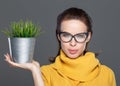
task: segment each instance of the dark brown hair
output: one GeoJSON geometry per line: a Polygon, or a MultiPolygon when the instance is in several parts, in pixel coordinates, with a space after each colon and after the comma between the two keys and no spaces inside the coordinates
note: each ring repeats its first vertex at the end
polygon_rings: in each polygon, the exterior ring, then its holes
{"type": "MultiPolygon", "coordinates": [[[[57,20],[56,33],[56,38],[57,36],[61,31],[61,23],[65,20],[69,20],[74,19],[82,21],[87,27],[87,32],[91,32],[91,35],[93,33],[92,28],[92,22],[91,24],[92,21],[89,15],[82,9],[77,8],[73,7],[71,8],[70,8],[64,11],[60,14],[58,15],[57,20]]],[[[61,54],[60,53],[61,45],[59,39],[58,41],[58,37],[57,39],[59,44],[59,50],[57,55],[61,54]]],[[[55,58],[51,59],[50,57],[50,62],[54,62],[55,60],[55,58]]],[[[84,52],[85,54],[87,51],[87,45],[86,48],[84,52]]],[[[88,43],[87,44],[88,46],[88,43]]]]}

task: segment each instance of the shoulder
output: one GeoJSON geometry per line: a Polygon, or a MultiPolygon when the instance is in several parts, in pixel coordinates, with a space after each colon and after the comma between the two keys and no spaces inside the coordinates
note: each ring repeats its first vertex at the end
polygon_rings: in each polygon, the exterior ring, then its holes
{"type": "Polygon", "coordinates": [[[50,83],[50,81],[51,77],[56,76],[58,76],[56,69],[54,69],[53,64],[51,64],[47,65],[41,66],[40,71],[41,69],[42,76],[44,80],[50,83]]]}
{"type": "Polygon", "coordinates": [[[50,69],[51,68],[50,65],[43,65],[45,66],[41,66],[40,70],[41,68],[41,71],[46,71],[50,69]]]}
{"type": "Polygon", "coordinates": [[[107,76],[113,78],[111,77],[115,77],[113,76],[115,75],[113,70],[109,67],[105,65],[101,65],[101,73],[107,76]]]}
{"type": "Polygon", "coordinates": [[[41,66],[40,68],[42,75],[43,79],[46,83],[50,83],[50,79],[52,72],[52,70],[51,65],[43,65],[45,66],[41,66]]]}
{"type": "Polygon", "coordinates": [[[101,70],[104,71],[109,72],[113,72],[113,70],[109,67],[105,65],[101,65],[101,70]]]}
{"type": "Polygon", "coordinates": [[[105,65],[101,65],[101,73],[103,76],[105,80],[109,80],[109,82],[111,85],[112,86],[116,86],[116,81],[114,71],[109,67],[105,65]],[[107,77],[107,78],[106,79],[106,77],[107,77]]]}
{"type": "Polygon", "coordinates": [[[52,68],[52,64],[47,65],[41,66],[41,68],[40,68],[42,73],[50,73],[54,71],[53,66],[52,68]]]}

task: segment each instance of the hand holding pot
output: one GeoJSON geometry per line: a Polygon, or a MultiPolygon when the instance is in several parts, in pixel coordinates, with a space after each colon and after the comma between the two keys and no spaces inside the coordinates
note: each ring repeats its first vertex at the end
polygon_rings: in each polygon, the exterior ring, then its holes
{"type": "Polygon", "coordinates": [[[44,86],[44,81],[43,83],[42,75],[40,69],[40,64],[36,61],[33,60],[31,63],[23,63],[21,64],[13,62],[9,54],[6,54],[5,57],[5,61],[11,65],[11,66],[24,69],[30,70],[32,73],[35,85],[36,86],[44,86]]]}
{"type": "Polygon", "coordinates": [[[32,71],[33,70],[36,68],[38,68],[40,71],[40,66],[38,62],[33,60],[31,63],[21,63],[23,64],[16,63],[13,61],[12,60],[9,54],[6,54],[5,57],[6,58],[5,61],[7,61],[11,66],[25,69],[32,71]]]}

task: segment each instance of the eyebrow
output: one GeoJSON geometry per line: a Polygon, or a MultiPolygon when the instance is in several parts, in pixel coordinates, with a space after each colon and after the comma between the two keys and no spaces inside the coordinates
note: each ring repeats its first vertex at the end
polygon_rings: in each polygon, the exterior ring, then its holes
{"type": "Polygon", "coordinates": [[[63,33],[67,33],[73,35],[82,34],[87,33],[89,32],[83,32],[74,34],[68,33],[70,32],[60,31],[63,33]]]}

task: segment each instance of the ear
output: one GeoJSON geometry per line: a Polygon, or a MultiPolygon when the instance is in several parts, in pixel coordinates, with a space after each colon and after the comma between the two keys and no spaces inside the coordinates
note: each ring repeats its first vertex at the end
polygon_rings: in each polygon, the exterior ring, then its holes
{"type": "Polygon", "coordinates": [[[88,34],[87,40],[86,38],[86,42],[88,42],[92,39],[91,38],[92,35],[90,31],[88,34]]]}
{"type": "Polygon", "coordinates": [[[60,42],[60,37],[58,33],[57,37],[60,42]]]}

